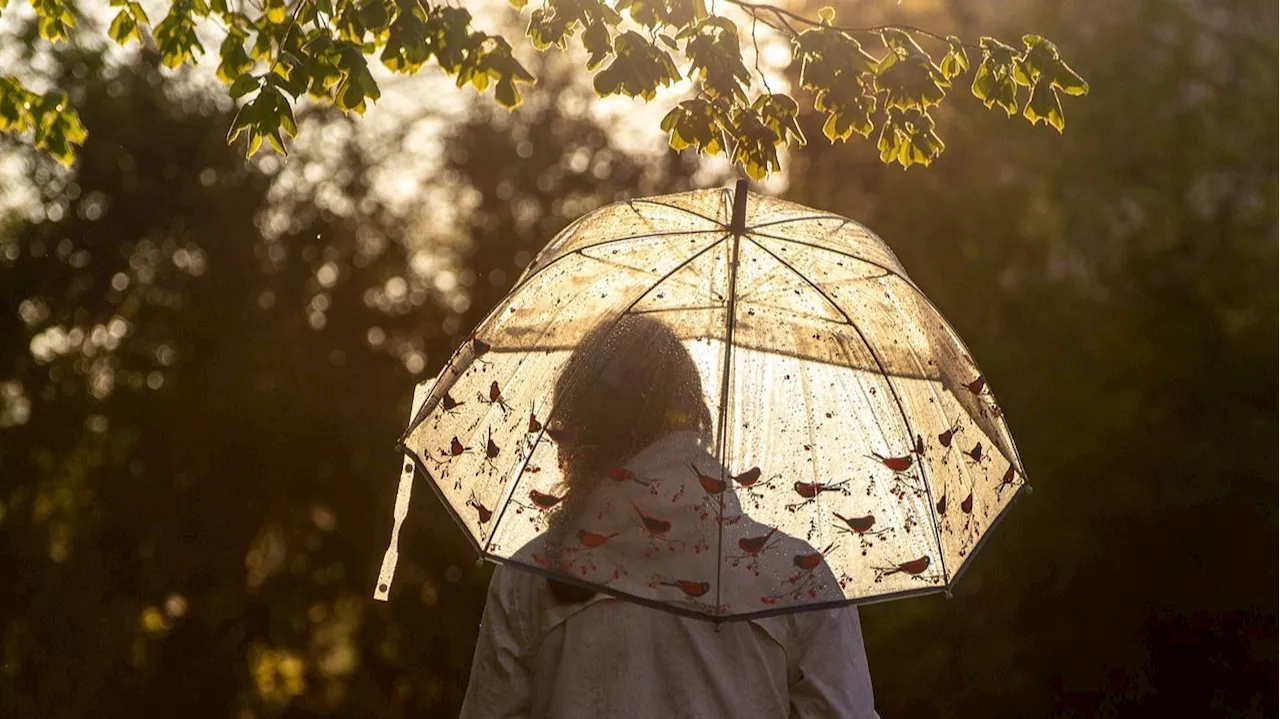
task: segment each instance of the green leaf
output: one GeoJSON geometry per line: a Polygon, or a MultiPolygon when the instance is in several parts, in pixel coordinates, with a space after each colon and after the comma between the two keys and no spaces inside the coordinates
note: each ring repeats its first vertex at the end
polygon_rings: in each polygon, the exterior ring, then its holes
{"type": "Polygon", "coordinates": [[[234,81],[252,68],[254,63],[244,49],[243,42],[246,36],[242,31],[233,29],[223,41],[220,47],[219,53],[221,61],[217,69],[217,76],[223,83],[229,83],[234,81]]]}
{"type": "Polygon", "coordinates": [[[130,1],[124,4],[129,9],[136,22],[140,24],[150,24],[150,20],[143,7],[139,2],[130,1]]]}
{"type": "Polygon", "coordinates": [[[23,85],[17,78],[0,76],[0,131],[23,133],[32,128],[34,121],[31,110],[36,101],[36,96],[28,90],[23,85]]]}
{"type": "Polygon", "coordinates": [[[203,48],[196,35],[194,24],[187,5],[181,2],[177,2],[172,5],[170,12],[155,28],[154,36],[164,65],[171,68],[175,68],[190,60],[194,62],[194,53],[203,53],[203,48]]]}
{"type": "Polygon", "coordinates": [[[786,147],[793,141],[799,145],[804,145],[806,141],[797,119],[799,112],[798,106],[794,99],[786,94],[762,94],[753,102],[751,108],[758,113],[760,121],[773,132],[777,139],[776,144],[786,147]]]}
{"type": "Polygon", "coordinates": [[[1018,111],[1017,92],[1017,82],[1014,76],[1017,57],[1013,49],[983,37],[984,58],[977,70],[971,88],[972,93],[988,108],[995,106],[1002,108],[1011,117],[1018,111]],[[991,47],[987,46],[988,40],[995,44],[991,47]]]}
{"type": "Polygon", "coordinates": [[[230,144],[236,140],[241,134],[247,131],[256,124],[258,111],[256,107],[251,103],[247,103],[239,109],[232,122],[227,137],[227,143],[230,144]]]}
{"type": "MultiPolygon", "coordinates": [[[[928,55],[921,53],[912,53],[894,62],[882,63],[881,69],[875,80],[875,89],[886,92],[885,106],[903,109],[924,109],[940,103],[946,95],[945,86],[949,83],[940,69],[932,63],[928,55]]],[[[886,59],[896,56],[891,54],[886,59]]]]}
{"type": "Polygon", "coordinates": [[[612,62],[598,73],[593,80],[593,87],[599,95],[621,94],[632,97],[641,97],[648,101],[655,97],[658,86],[667,86],[679,79],[678,70],[668,54],[635,31],[627,31],[614,39],[614,57],[612,62]]]}
{"type": "Polygon", "coordinates": [[[73,147],[82,145],[87,138],[87,132],[81,123],[77,112],[69,107],[66,94],[60,91],[53,91],[41,96],[31,109],[34,130],[33,145],[38,149],[44,150],[65,166],[70,166],[74,160],[75,152],[73,147]]]}
{"type": "Polygon", "coordinates": [[[1046,78],[1042,78],[1032,89],[1023,111],[1023,116],[1033,124],[1043,121],[1056,129],[1060,134],[1063,130],[1065,123],[1061,105],[1056,89],[1046,78]]]}
{"type": "Polygon", "coordinates": [[[71,10],[71,6],[64,0],[32,0],[32,5],[37,17],[38,31],[41,37],[50,42],[68,41],[70,30],[76,26],[76,19],[71,10]]]}
{"type": "Polygon", "coordinates": [[[112,22],[108,30],[108,36],[119,45],[126,45],[130,39],[137,39],[141,44],[141,39],[138,29],[137,23],[132,16],[127,10],[121,10],[116,16],[112,22]]]}
{"type": "Polygon", "coordinates": [[[237,99],[245,95],[258,90],[261,86],[259,80],[247,74],[242,74],[234,80],[229,90],[230,98],[237,99]]]}
{"type": "Polygon", "coordinates": [[[583,45],[589,54],[585,67],[589,70],[593,70],[601,64],[608,56],[612,48],[608,25],[603,22],[596,22],[589,26],[583,34],[582,39],[583,45]]]}
{"type": "Polygon", "coordinates": [[[934,121],[927,113],[916,110],[899,111],[894,110],[887,113],[877,141],[877,147],[881,161],[887,164],[897,162],[904,170],[915,164],[927,166],[946,148],[934,131],[934,121]]]}
{"type": "Polygon", "coordinates": [[[386,67],[395,72],[409,74],[417,71],[432,56],[426,40],[426,26],[413,12],[402,12],[390,27],[388,38],[381,59],[386,67]]]}
{"type": "Polygon", "coordinates": [[[1032,82],[1028,86],[1042,77],[1047,78],[1058,89],[1070,95],[1085,95],[1088,91],[1088,84],[1061,59],[1058,49],[1053,43],[1038,35],[1026,35],[1022,38],[1027,48],[1025,58],[1022,63],[1032,82]]]}
{"type": "Polygon", "coordinates": [[[947,38],[950,45],[950,49],[939,65],[941,71],[946,80],[951,80],[965,73],[969,68],[969,61],[966,49],[960,39],[954,35],[947,38]]]}
{"type": "Polygon", "coordinates": [[[751,76],[744,63],[741,53],[736,25],[726,19],[714,16],[699,23],[696,27],[696,31],[686,44],[684,53],[690,62],[689,78],[697,77],[702,83],[704,92],[714,98],[722,98],[738,102],[746,102],[745,85],[749,85],[751,76]]]}
{"type": "Polygon", "coordinates": [[[692,147],[699,153],[717,155],[725,151],[728,145],[725,128],[728,121],[728,109],[723,103],[698,99],[682,101],[666,115],[661,123],[661,128],[669,134],[669,143],[676,151],[692,147]]]}

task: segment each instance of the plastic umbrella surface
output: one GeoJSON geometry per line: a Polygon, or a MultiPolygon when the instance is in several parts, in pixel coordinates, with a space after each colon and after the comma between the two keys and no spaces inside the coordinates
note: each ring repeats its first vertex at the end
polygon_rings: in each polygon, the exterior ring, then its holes
{"type": "MultiPolygon", "coordinates": [[[[425,385],[405,436],[406,477],[425,477],[485,558],[515,564],[558,580],[686,615],[728,620],[949,590],[1005,509],[1026,486],[1023,468],[991,388],[958,336],[916,285],[884,242],[855,221],[746,191],[739,186],[614,203],[585,215],[555,237],[433,381],[425,385]]],[[[395,534],[375,596],[386,598],[397,554],[395,534]]],[[[396,525],[407,510],[409,484],[402,482],[396,525]]]]}

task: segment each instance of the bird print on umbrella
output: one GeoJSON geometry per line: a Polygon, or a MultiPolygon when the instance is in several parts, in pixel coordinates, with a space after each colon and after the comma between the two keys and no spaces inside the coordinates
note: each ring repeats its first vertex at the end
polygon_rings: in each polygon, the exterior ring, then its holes
{"type": "Polygon", "coordinates": [[[876,567],[876,582],[880,582],[886,577],[899,573],[907,575],[915,579],[922,579],[922,575],[930,566],[932,562],[928,554],[915,559],[903,562],[891,567],[876,567]]]}
{"type": "MultiPolygon", "coordinates": [[[[1028,485],[990,383],[941,315],[916,288],[885,244],[856,222],[759,196],[716,191],[701,191],[675,197],[631,202],[594,211],[551,242],[446,365],[402,440],[422,476],[435,484],[484,557],[517,563],[557,556],[540,545],[559,515],[581,519],[558,534],[564,562],[592,553],[601,571],[582,576],[582,559],[573,565],[574,578],[675,610],[724,617],[760,611],[798,610],[834,591],[847,602],[947,588],[984,535],[1028,485]],[[669,324],[692,354],[703,380],[711,413],[705,461],[684,462],[682,473],[655,474],[621,456],[602,469],[590,501],[566,481],[566,460],[590,441],[564,418],[552,387],[579,338],[591,328],[646,313],[669,324]],[[707,553],[730,569],[756,563],[770,575],[798,581],[741,598],[698,563],[707,553]],[[666,562],[659,584],[649,588],[644,562],[666,562]],[[631,577],[609,582],[618,567],[631,570],[631,577]]],[[[584,387],[600,380],[587,374],[573,381],[584,387]]]]}
{"type": "Polygon", "coordinates": [[[833,513],[836,518],[843,522],[844,526],[836,525],[835,530],[852,534],[858,538],[862,555],[866,557],[868,550],[875,545],[871,540],[892,532],[893,527],[883,527],[876,529],[876,518],[874,514],[869,514],[859,517],[846,517],[838,513],[833,513]]]}
{"type": "MultiPolygon", "coordinates": [[[[775,535],[778,531],[778,527],[772,527],[765,534],[748,537],[743,537],[738,540],[737,546],[741,554],[728,555],[731,567],[736,568],[742,566],[756,576],[760,576],[760,554],[770,547],[775,535]]],[[[776,540],[772,543],[776,545],[776,540]]]]}
{"type": "Polygon", "coordinates": [[[847,484],[851,481],[847,479],[842,481],[833,483],[795,481],[792,487],[794,493],[803,499],[802,501],[785,505],[787,511],[795,512],[817,501],[823,493],[837,493],[848,495],[847,484]]]}

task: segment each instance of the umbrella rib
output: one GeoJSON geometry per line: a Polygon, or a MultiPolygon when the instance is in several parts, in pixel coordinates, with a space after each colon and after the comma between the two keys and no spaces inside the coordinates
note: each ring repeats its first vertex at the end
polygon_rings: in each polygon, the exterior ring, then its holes
{"type": "Polygon", "coordinates": [[[831,214],[822,214],[818,215],[807,215],[776,220],[749,226],[746,231],[753,233],[756,229],[790,223],[813,220],[821,220],[825,219],[840,220],[846,223],[852,222],[847,218],[831,214]]]}
{"type": "Polygon", "coordinates": [[[765,233],[759,233],[752,231],[751,234],[766,238],[803,246],[809,248],[828,252],[873,266],[902,279],[915,288],[914,282],[908,277],[904,273],[869,259],[830,247],[809,242],[795,238],[791,238],[765,233]]]}
{"type": "Polygon", "coordinates": [[[575,254],[592,259],[597,259],[583,253],[584,251],[616,243],[660,237],[670,237],[685,236],[697,234],[705,234],[712,235],[716,233],[719,228],[696,230],[659,232],[615,238],[594,243],[575,248],[560,255],[533,271],[511,290],[511,294],[521,288],[538,275],[561,260],[575,254]]]}
{"type": "Polygon", "coordinates": [[[655,205],[692,215],[716,224],[720,228],[726,228],[725,223],[719,220],[707,216],[687,208],[672,205],[664,202],[660,202],[653,198],[638,198],[624,201],[629,204],[640,203],[655,205]]]}
{"type": "MultiPolygon", "coordinates": [[[[890,390],[908,433],[908,445],[914,435],[910,421],[891,377],[887,372],[877,353],[860,328],[843,308],[839,306],[829,294],[809,278],[796,270],[763,245],[748,237],[753,244],[787,267],[835,307],[844,317],[857,334],[873,359],[890,390]]],[[[933,527],[933,532],[938,549],[939,560],[943,567],[943,577],[944,585],[949,584],[946,569],[946,560],[937,521],[931,523],[933,527]]],[[[934,505],[926,464],[920,462],[921,477],[928,495],[931,511],[934,505]]]]}

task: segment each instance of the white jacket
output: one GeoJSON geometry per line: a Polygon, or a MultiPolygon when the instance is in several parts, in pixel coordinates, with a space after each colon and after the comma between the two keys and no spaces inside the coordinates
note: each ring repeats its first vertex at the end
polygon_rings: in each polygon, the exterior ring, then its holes
{"type": "Polygon", "coordinates": [[[600,594],[584,604],[558,605],[543,577],[505,566],[496,569],[490,586],[461,717],[465,719],[511,719],[527,717],[582,718],[728,718],[831,717],[869,719],[877,717],[859,619],[854,607],[724,623],[718,628],[710,621],[687,618],[600,594]]]}

